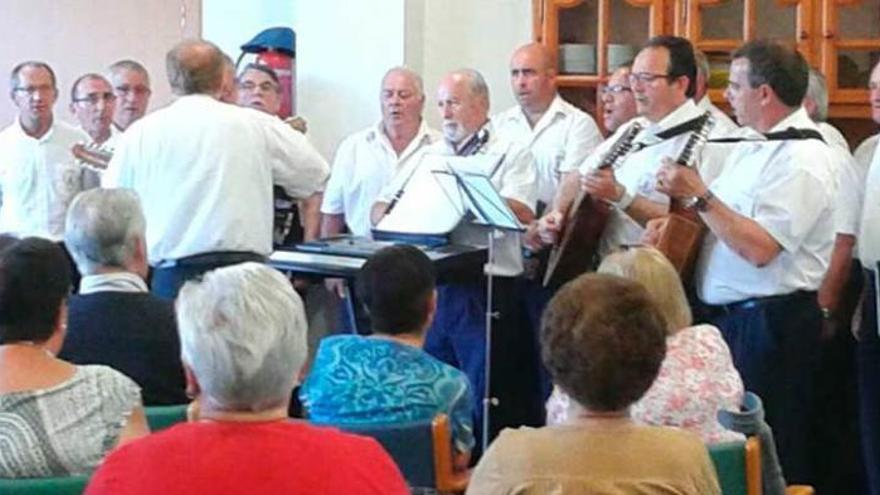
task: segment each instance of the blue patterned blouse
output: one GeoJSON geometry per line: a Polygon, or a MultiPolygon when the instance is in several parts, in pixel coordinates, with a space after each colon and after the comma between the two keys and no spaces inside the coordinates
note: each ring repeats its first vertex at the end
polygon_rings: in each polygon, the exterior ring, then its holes
{"type": "Polygon", "coordinates": [[[363,337],[354,335],[339,335],[325,338],[321,341],[310,373],[300,390],[299,396],[312,422],[327,424],[351,423],[358,424],[409,422],[430,419],[440,412],[449,415],[455,447],[462,452],[469,451],[474,445],[473,426],[473,406],[468,378],[462,372],[432,357],[420,349],[390,340],[363,337]]]}

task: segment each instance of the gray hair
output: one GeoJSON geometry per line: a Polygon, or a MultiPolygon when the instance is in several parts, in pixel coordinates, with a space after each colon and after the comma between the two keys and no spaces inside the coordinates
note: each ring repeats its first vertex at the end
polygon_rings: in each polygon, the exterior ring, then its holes
{"type": "Polygon", "coordinates": [[[424,86],[422,77],[416,72],[404,66],[396,66],[389,69],[384,75],[382,79],[383,85],[386,78],[393,73],[402,73],[409,77],[413,82],[417,89],[418,94],[424,99],[424,86]]]}
{"type": "Polygon", "coordinates": [[[697,70],[698,74],[701,74],[708,80],[710,73],[710,65],[707,57],[705,53],[698,49],[694,47],[694,56],[697,70]]]}
{"type": "Polygon", "coordinates": [[[121,70],[126,70],[140,73],[144,76],[147,86],[150,86],[149,74],[146,68],[140,63],[134,60],[128,59],[123,59],[115,62],[108,67],[108,75],[112,75],[121,70]]]}
{"type": "Polygon", "coordinates": [[[138,243],[144,239],[146,223],[138,196],[134,191],[127,189],[104,189],[98,188],[79,193],[67,210],[64,241],[80,272],[84,274],[94,274],[102,267],[124,268],[132,258],[138,243]]]}
{"type": "Polygon", "coordinates": [[[828,99],[827,84],[825,76],[816,69],[811,67],[809,70],[807,91],[805,97],[811,99],[815,105],[815,109],[809,117],[816,122],[823,122],[827,119],[828,109],[828,99]]]}
{"type": "Polygon", "coordinates": [[[187,282],[180,291],[176,304],[176,308],[183,360],[192,370],[200,386],[203,397],[220,410],[258,412],[278,407],[288,401],[298,373],[305,361],[307,353],[307,326],[303,304],[290,283],[281,273],[263,264],[250,262],[218,269],[207,273],[201,280],[187,282]]]}
{"type": "Polygon", "coordinates": [[[469,90],[473,96],[484,100],[488,109],[490,101],[488,85],[481,73],[474,69],[468,68],[464,68],[453,71],[453,74],[457,74],[463,77],[467,80],[469,90]]]}

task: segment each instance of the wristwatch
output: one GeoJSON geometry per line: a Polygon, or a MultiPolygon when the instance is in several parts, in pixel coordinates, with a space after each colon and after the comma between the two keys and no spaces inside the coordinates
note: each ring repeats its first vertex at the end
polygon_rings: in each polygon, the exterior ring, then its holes
{"type": "Polygon", "coordinates": [[[635,195],[629,193],[625,186],[620,186],[624,189],[619,199],[611,202],[615,207],[621,211],[625,210],[632,204],[635,199],[635,195]]]}
{"type": "Polygon", "coordinates": [[[715,196],[709,188],[704,194],[694,199],[691,205],[692,208],[700,212],[704,212],[708,210],[709,206],[709,203],[715,196]]]}

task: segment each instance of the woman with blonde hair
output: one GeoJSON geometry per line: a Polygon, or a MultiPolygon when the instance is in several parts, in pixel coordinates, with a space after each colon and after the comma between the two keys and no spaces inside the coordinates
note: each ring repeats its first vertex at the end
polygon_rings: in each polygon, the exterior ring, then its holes
{"type": "MultiPolygon", "coordinates": [[[[678,274],[662,253],[651,247],[636,247],[614,253],[605,258],[598,269],[600,273],[615,274],[638,282],[646,288],[666,320],[667,328],[667,352],[656,380],[644,396],[631,407],[631,416],[637,423],[680,427],[698,434],[707,444],[742,439],[742,435],[725,429],[715,417],[720,409],[738,410],[744,391],[741,377],[734,367],[729,349],[718,329],[710,325],[693,325],[691,312],[678,274]]],[[[548,424],[562,423],[578,406],[556,388],[547,403],[548,424]]]]}

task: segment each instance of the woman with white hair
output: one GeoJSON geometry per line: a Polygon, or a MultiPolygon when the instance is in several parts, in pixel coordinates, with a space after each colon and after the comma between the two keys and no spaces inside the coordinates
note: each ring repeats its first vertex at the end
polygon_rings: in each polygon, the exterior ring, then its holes
{"type": "Polygon", "coordinates": [[[109,457],[95,475],[87,493],[94,494],[133,494],[248,493],[323,494],[351,493],[364,494],[408,494],[401,475],[390,458],[375,441],[288,420],[287,411],[291,393],[307,353],[305,316],[302,301],[282,274],[260,263],[245,263],[208,272],[201,280],[188,281],[179,294],[176,306],[188,391],[200,405],[197,421],[181,424],[135,443],[109,457]]]}
{"type": "MultiPolygon", "coordinates": [[[[718,421],[716,415],[721,409],[738,410],[744,394],[743,381],[734,367],[729,349],[718,329],[710,325],[692,325],[692,316],[678,274],[663,254],[653,248],[637,247],[613,253],[605,258],[598,269],[600,273],[614,274],[639,282],[648,290],[667,322],[667,352],[656,380],[643,397],[631,406],[631,415],[635,421],[642,424],[679,427],[697,433],[707,444],[743,439],[742,435],[724,428],[718,421]]],[[[575,413],[576,404],[556,388],[547,403],[548,423],[557,425],[575,413]]]]}

